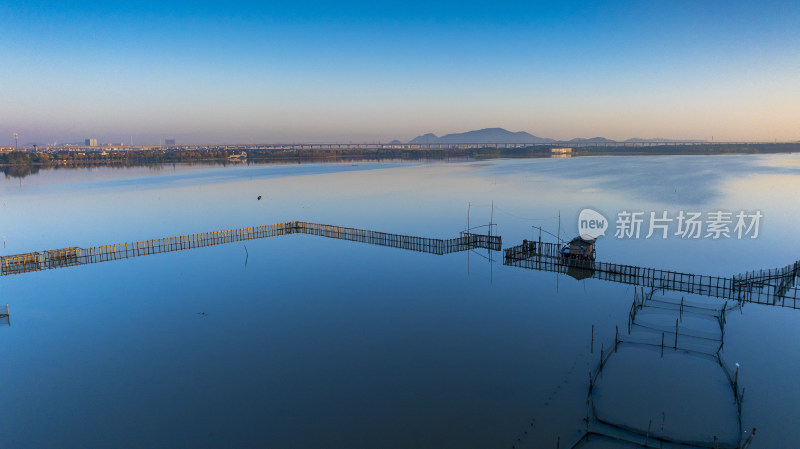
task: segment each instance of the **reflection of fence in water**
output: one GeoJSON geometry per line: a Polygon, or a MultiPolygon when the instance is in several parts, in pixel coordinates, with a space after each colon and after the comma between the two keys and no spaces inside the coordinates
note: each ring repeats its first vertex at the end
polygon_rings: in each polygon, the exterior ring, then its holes
{"type": "Polygon", "coordinates": [[[43,259],[42,254],[38,252],[34,252],[28,253],[2,257],[2,264],[0,267],[2,270],[2,274],[13,274],[39,270],[43,259]]]}
{"type": "Polygon", "coordinates": [[[238,241],[269,237],[291,233],[293,223],[283,223],[279,224],[179,236],[128,243],[107,245],[85,248],[73,247],[26,254],[6,256],[0,257],[0,275],[13,274],[121,259],[193,248],[210,246],[238,241]]]}
{"type": "Polygon", "coordinates": [[[5,308],[5,312],[4,313],[1,309],[0,312],[0,325],[9,325],[10,327],[10,318],[9,305],[7,304],[5,308]]]}
{"type": "Polygon", "coordinates": [[[654,289],[647,294],[635,295],[629,314],[628,335],[615,334],[614,344],[609,348],[601,346],[598,367],[590,374],[585,433],[571,448],[614,447],[649,448],[744,448],[749,445],[755,429],[746,438],[742,432],[741,411],[743,390],[738,389],[738,366],[732,371],[719,356],[723,346],[726,313],[739,307],[739,303],[719,306],[698,301],[688,302],[684,299],[654,298],[654,289]],[[686,418],[693,413],[699,420],[686,418]]]}
{"type": "Polygon", "coordinates": [[[555,272],[570,275],[577,279],[592,278],[658,289],[715,297],[725,299],[773,305],[792,308],[800,308],[800,294],[797,283],[800,272],[800,261],[780,269],[759,270],[730,277],[709,276],[621,264],[564,258],[556,251],[558,245],[525,241],[520,245],[504,249],[504,265],[515,266],[534,270],[555,272]]]}
{"type": "Polygon", "coordinates": [[[80,260],[82,250],[76,247],[67,248],[54,250],[45,251],[45,257],[47,268],[55,268],[74,265],[81,263],[80,260]]]}
{"type": "Polygon", "coordinates": [[[417,251],[441,255],[456,252],[464,251],[478,248],[489,249],[497,251],[501,251],[501,236],[496,236],[461,232],[461,237],[445,240],[414,236],[394,234],[353,228],[302,222],[296,222],[295,232],[332,238],[417,251]]]}
{"type": "Polygon", "coordinates": [[[83,248],[74,247],[0,257],[0,275],[14,274],[86,264],[216,245],[261,238],[265,238],[298,233],[314,235],[410,250],[440,255],[478,248],[500,251],[502,237],[462,232],[460,237],[446,240],[395,234],[352,228],[295,221],[284,223],[172,237],[120,244],[83,248]]]}

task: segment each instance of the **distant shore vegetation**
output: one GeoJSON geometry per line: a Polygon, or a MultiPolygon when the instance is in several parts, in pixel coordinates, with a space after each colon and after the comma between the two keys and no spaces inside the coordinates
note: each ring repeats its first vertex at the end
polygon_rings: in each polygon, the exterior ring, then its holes
{"type": "Polygon", "coordinates": [[[392,160],[428,160],[563,157],[578,157],[608,155],[712,155],[735,154],[767,154],[800,152],[800,142],[796,143],[756,144],[704,144],[676,145],[672,144],[639,146],[583,146],[571,148],[569,153],[555,152],[550,147],[540,145],[518,148],[498,148],[494,147],[446,149],[387,149],[269,150],[256,149],[240,150],[164,150],[94,151],[79,152],[73,151],[40,152],[8,151],[0,153],[0,168],[7,177],[23,177],[37,172],[41,169],[76,168],[101,165],[118,167],[151,166],[174,163],[200,163],[214,165],[274,163],[325,162],[392,160]]]}

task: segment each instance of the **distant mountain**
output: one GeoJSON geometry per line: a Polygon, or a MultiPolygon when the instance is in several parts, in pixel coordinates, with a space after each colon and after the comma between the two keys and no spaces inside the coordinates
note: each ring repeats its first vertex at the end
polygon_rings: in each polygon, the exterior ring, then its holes
{"type": "Polygon", "coordinates": [[[389,145],[398,145],[402,144],[402,142],[396,139],[395,139],[391,141],[390,140],[389,145]]]}
{"type": "MultiPolygon", "coordinates": [[[[679,142],[708,142],[704,140],[669,139],[661,138],[631,138],[624,141],[617,141],[603,137],[581,138],[574,138],[565,142],[533,135],[526,132],[512,132],[502,128],[487,128],[460,133],[449,134],[439,137],[432,133],[421,135],[408,142],[410,144],[433,144],[480,143],[521,143],[543,144],[561,142],[579,144],[603,144],[607,143],[611,144],[619,142],[638,143],[679,142]]],[[[401,144],[396,139],[391,144],[401,144]]]]}
{"type": "Polygon", "coordinates": [[[594,137],[592,138],[574,138],[570,140],[569,141],[569,142],[578,143],[613,143],[617,141],[612,140],[602,137],[594,137]]]}
{"type": "Polygon", "coordinates": [[[430,133],[416,137],[408,143],[412,144],[443,143],[545,143],[556,142],[552,139],[539,137],[525,132],[513,132],[500,128],[485,128],[487,129],[476,130],[460,133],[449,134],[439,137],[434,134],[430,133]]]}
{"type": "Polygon", "coordinates": [[[438,143],[439,143],[439,137],[432,133],[429,133],[422,135],[415,138],[408,142],[411,144],[438,143]]]}

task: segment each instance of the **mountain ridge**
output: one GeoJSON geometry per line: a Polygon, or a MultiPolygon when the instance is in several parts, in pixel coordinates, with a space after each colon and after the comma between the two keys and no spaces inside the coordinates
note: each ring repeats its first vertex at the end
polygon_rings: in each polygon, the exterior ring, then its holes
{"type": "Polygon", "coordinates": [[[512,132],[502,128],[486,128],[459,133],[446,134],[440,137],[432,133],[421,135],[409,141],[409,144],[448,143],[550,143],[556,141],[552,139],[539,137],[523,131],[517,132],[512,132]]]}
{"type": "MultiPolygon", "coordinates": [[[[560,142],[583,143],[632,143],[685,142],[708,142],[705,140],[690,139],[684,140],[660,138],[632,138],[622,141],[617,141],[603,137],[579,138],[574,138],[564,141],[534,135],[524,131],[514,132],[499,127],[495,127],[448,134],[441,136],[431,133],[420,135],[409,141],[408,144],[440,144],[475,143],[542,144],[560,142]]],[[[396,140],[392,142],[400,142],[396,140]]]]}

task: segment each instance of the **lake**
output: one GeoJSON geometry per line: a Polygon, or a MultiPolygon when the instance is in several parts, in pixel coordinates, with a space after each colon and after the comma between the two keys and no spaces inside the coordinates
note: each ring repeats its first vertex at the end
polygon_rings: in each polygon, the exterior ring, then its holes
{"type": "MultiPolygon", "coordinates": [[[[621,346],[597,377],[591,412],[587,412],[590,377],[620,334],[637,335],[675,321],[674,311],[643,307],[641,326],[628,334],[631,304],[645,290],[625,284],[503,265],[503,254],[482,249],[439,255],[300,234],[295,234],[108,262],[0,277],[4,303],[9,303],[10,317],[0,327],[0,446],[4,448],[120,447],[419,448],[566,448],[587,432],[604,428],[598,419],[615,424],[608,432],[659,435],[682,440],[744,440],[755,426],[751,448],[799,447],[800,393],[794,378],[800,370],[800,310],[747,303],[728,309],[723,333],[717,327],[713,310],[726,306],[723,300],[659,290],[655,301],[684,301],[694,306],[678,317],[702,350],[712,348],[712,359],[669,347],[663,352],[621,346]],[[733,373],[738,362],[737,392],[745,389],[739,412],[725,372],[733,373]]],[[[505,248],[539,238],[539,227],[568,239],[577,235],[579,211],[590,207],[608,219],[611,227],[597,242],[597,260],[723,277],[756,269],[785,267],[798,259],[800,155],[608,157],[421,162],[380,161],[325,164],[240,165],[221,167],[176,164],[153,167],[42,170],[28,177],[0,179],[0,227],[6,255],[76,246],[87,247],[298,220],[448,240],[467,228],[492,223],[505,248]],[[615,238],[615,224],[622,211],[656,212],[674,218],[681,212],[761,212],[757,238],[680,238],[672,221],[668,237],[615,238]]],[[[600,438],[577,447],[636,447],[600,438]]]]}

